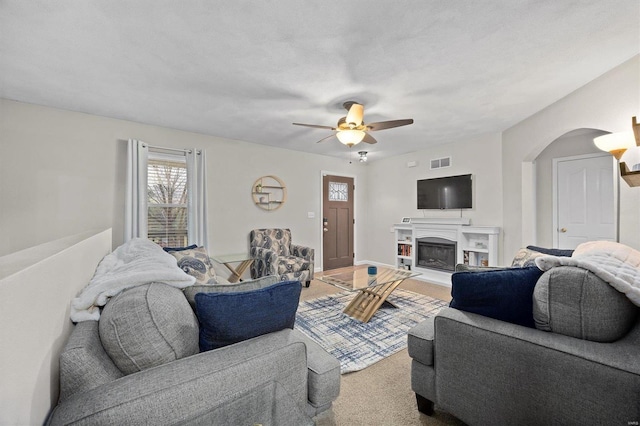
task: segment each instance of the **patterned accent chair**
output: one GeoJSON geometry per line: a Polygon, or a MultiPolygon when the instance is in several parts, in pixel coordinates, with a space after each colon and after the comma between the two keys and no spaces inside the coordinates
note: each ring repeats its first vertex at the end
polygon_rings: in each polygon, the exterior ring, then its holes
{"type": "Polygon", "coordinates": [[[306,287],[310,286],[314,270],[314,248],[291,244],[291,233],[289,229],[255,229],[250,232],[250,253],[255,259],[250,269],[252,278],[254,279],[269,275],[275,275],[282,281],[297,281],[304,282],[306,287]]]}

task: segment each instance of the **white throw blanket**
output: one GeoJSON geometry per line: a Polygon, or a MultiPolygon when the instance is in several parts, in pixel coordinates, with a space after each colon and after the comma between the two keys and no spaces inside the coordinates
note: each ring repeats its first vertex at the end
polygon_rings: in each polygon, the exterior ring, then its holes
{"type": "Polygon", "coordinates": [[[195,282],[195,278],[187,274],[177,266],[177,262],[175,257],[163,251],[161,247],[147,239],[141,238],[134,238],[116,249],[101,260],[91,281],[82,291],[78,297],[72,300],[71,307],[71,321],[76,322],[91,320],[98,321],[100,316],[99,306],[104,306],[110,297],[114,296],[126,289],[152,282],[161,282],[179,288],[187,287],[195,282]]]}
{"type": "Polygon", "coordinates": [[[535,259],[536,264],[541,270],[546,271],[557,266],[576,266],[591,271],[597,276],[628,297],[635,305],[640,306],[640,252],[622,244],[608,241],[596,241],[580,244],[576,249],[571,257],[542,256],[535,259]]]}

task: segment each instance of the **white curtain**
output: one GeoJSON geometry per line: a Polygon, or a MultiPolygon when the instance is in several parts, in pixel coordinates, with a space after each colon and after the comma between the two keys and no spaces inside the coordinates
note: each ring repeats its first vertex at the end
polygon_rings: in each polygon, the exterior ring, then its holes
{"type": "Polygon", "coordinates": [[[186,156],[187,167],[188,205],[188,238],[189,244],[196,244],[199,246],[203,246],[208,249],[207,225],[206,176],[206,159],[204,150],[198,151],[193,149],[187,151],[186,156]]]}
{"type": "Polygon", "coordinates": [[[127,145],[126,197],[125,204],[125,212],[124,241],[126,242],[135,237],[147,237],[147,177],[148,145],[141,141],[129,139],[127,145]]]}

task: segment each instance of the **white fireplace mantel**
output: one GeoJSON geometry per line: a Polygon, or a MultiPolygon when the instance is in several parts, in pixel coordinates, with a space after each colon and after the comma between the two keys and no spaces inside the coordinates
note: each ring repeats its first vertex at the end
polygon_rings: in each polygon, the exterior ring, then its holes
{"type": "Polygon", "coordinates": [[[498,258],[498,239],[500,235],[500,227],[490,226],[471,226],[469,218],[412,218],[410,223],[398,224],[394,225],[396,240],[396,267],[411,268],[422,274],[416,278],[448,286],[452,285],[450,279],[452,272],[428,268],[420,267],[417,262],[418,238],[442,238],[456,243],[456,263],[466,263],[472,265],[480,265],[497,266],[498,258]]]}

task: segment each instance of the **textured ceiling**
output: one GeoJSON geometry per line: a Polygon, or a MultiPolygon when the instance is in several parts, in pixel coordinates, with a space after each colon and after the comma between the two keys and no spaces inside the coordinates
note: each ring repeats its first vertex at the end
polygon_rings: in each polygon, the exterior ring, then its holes
{"type": "Polygon", "coordinates": [[[502,131],[561,98],[640,52],[640,1],[616,0],[386,1],[309,0],[247,1],[67,1],[1,0],[0,5],[0,97],[302,151],[344,157],[349,150],[333,137],[317,145],[330,131],[292,126],[292,121],[333,126],[345,113],[341,103],[350,99],[365,104],[365,122],[413,118],[414,125],[371,133],[379,144],[355,146],[370,151],[370,160],[414,151],[476,135],[502,131]]]}

